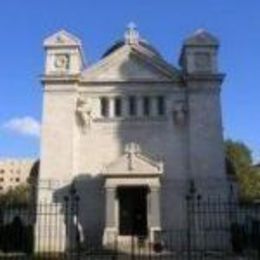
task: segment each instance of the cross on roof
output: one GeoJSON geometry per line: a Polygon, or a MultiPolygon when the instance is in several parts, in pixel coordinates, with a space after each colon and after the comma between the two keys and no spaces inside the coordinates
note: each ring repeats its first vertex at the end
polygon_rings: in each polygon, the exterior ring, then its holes
{"type": "Polygon", "coordinates": [[[127,27],[127,28],[131,30],[131,29],[134,30],[137,28],[136,24],[134,22],[130,22],[127,27]]]}
{"type": "Polygon", "coordinates": [[[125,146],[125,153],[130,154],[132,155],[137,153],[140,152],[140,146],[137,144],[133,142],[130,143],[125,146]]]}
{"type": "Polygon", "coordinates": [[[130,171],[133,170],[134,166],[133,168],[133,155],[140,152],[140,146],[137,144],[132,142],[128,144],[125,147],[125,153],[127,153],[128,157],[128,168],[130,171]]]}
{"type": "Polygon", "coordinates": [[[127,27],[127,29],[125,33],[125,41],[126,43],[131,45],[132,44],[137,44],[139,41],[139,31],[138,33],[137,28],[135,24],[136,23],[130,22],[127,27]]]}

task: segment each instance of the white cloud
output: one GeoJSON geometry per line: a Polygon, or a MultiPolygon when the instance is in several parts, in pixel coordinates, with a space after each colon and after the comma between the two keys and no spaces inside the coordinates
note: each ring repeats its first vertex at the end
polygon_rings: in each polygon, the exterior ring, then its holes
{"type": "Polygon", "coordinates": [[[40,123],[35,119],[29,116],[24,116],[26,117],[14,118],[10,119],[10,120],[3,124],[3,128],[10,130],[13,132],[24,135],[26,135],[38,137],[40,136],[40,123]]]}

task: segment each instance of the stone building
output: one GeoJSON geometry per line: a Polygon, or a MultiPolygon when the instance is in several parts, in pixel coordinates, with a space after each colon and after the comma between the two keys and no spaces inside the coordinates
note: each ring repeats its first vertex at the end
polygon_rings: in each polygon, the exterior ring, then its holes
{"type": "Polygon", "coordinates": [[[35,162],[35,160],[31,159],[4,159],[0,160],[0,192],[5,192],[10,189],[22,184],[26,183],[30,174],[32,167],[35,162]]]}
{"type": "MultiPolygon", "coordinates": [[[[46,54],[45,69],[42,79],[44,93],[42,127],[40,175],[38,201],[56,202],[60,205],[62,218],[63,197],[72,189],[80,198],[80,212],[77,220],[80,226],[82,244],[90,242],[107,245],[116,237],[118,241],[128,241],[131,235],[147,237],[153,242],[162,230],[180,229],[185,226],[185,196],[192,185],[202,196],[209,193],[213,196],[220,193],[225,194],[226,180],[225,174],[220,97],[221,86],[224,76],[219,70],[217,61],[219,42],[215,37],[203,30],[197,31],[185,40],[181,49],[178,67],[168,63],[152,45],[140,36],[134,24],[128,27],[122,40],[117,41],[106,51],[98,62],[92,65],[86,63],[81,41],[73,35],[62,30],[47,38],[44,42],[46,54]]],[[[44,250],[44,241],[39,230],[43,225],[38,215],[36,235],[37,239],[37,250],[44,250]]],[[[64,238],[64,246],[68,245],[70,229],[65,219],[64,225],[59,232],[64,238]]],[[[59,246],[52,242],[53,250],[63,250],[59,239],[59,246]]],[[[44,229],[53,229],[51,224],[44,229]]],[[[54,242],[56,234],[52,234],[54,242]]]]}

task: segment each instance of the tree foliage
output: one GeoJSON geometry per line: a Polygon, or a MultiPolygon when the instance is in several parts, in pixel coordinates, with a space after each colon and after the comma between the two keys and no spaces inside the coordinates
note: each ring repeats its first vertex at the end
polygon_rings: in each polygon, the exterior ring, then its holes
{"type": "Polygon", "coordinates": [[[26,184],[22,184],[8,190],[7,192],[0,195],[0,205],[11,206],[27,206],[29,205],[30,197],[30,185],[26,184]]]}
{"type": "Polygon", "coordinates": [[[231,141],[233,140],[227,140],[225,143],[225,147],[227,167],[227,174],[231,176],[237,180],[239,185],[240,197],[243,201],[249,201],[256,200],[260,199],[260,175],[252,165],[252,157],[251,152],[248,146],[241,142],[231,141]]]}
{"type": "Polygon", "coordinates": [[[233,174],[237,175],[241,173],[242,172],[248,171],[251,167],[252,163],[252,158],[250,149],[243,143],[241,142],[231,141],[233,140],[228,139],[225,143],[226,158],[228,162],[228,167],[231,167],[227,169],[232,171],[228,172],[229,174],[233,174]]]}
{"type": "Polygon", "coordinates": [[[240,192],[240,198],[244,201],[248,202],[258,200],[260,200],[260,175],[255,170],[251,169],[251,172],[248,174],[242,174],[239,176],[240,192]]]}

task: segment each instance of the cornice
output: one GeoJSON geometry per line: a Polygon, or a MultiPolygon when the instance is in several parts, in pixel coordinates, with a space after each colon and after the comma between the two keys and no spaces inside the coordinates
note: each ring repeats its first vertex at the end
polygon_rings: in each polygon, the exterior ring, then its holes
{"type": "Polygon", "coordinates": [[[78,83],[79,81],[79,74],[71,75],[64,75],[66,74],[58,75],[48,75],[44,74],[46,75],[41,75],[40,78],[41,83],[45,85],[48,84],[61,84],[78,83]]]}
{"type": "Polygon", "coordinates": [[[209,74],[199,73],[193,74],[183,74],[183,77],[184,81],[188,82],[195,81],[216,81],[222,83],[226,75],[223,73],[209,74]]]}
{"type": "Polygon", "coordinates": [[[133,79],[135,80],[130,79],[118,78],[119,79],[107,80],[79,80],[80,85],[85,85],[94,84],[98,85],[105,84],[120,84],[124,83],[131,84],[169,84],[169,83],[174,84],[178,84],[182,81],[180,79],[170,80],[164,80],[142,79],[143,78],[137,79],[133,79]]]}

